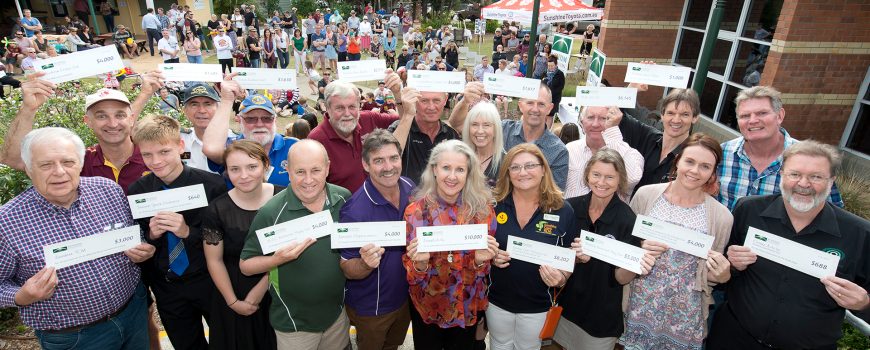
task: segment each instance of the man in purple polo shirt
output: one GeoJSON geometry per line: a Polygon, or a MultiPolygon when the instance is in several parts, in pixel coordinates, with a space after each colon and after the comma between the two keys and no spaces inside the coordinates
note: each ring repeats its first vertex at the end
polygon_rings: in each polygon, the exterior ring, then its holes
{"type": "MultiPolygon", "coordinates": [[[[408,303],[408,284],[405,277],[406,272],[402,264],[402,256],[405,252],[405,247],[380,247],[370,243],[359,249],[342,249],[340,266],[346,277],[346,311],[351,323],[357,330],[357,344],[361,350],[376,349],[397,349],[404,341],[410,321],[408,303]]],[[[365,139],[362,146],[362,164],[369,176],[341,209],[340,222],[400,221],[415,185],[410,179],[400,176],[402,170],[401,149],[398,140],[386,130],[378,129],[371,132],[365,139]]]]}
{"type": "MultiPolygon", "coordinates": [[[[362,139],[369,133],[378,128],[387,128],[390,124],[399,119],[399,114],[383,113],[378,113],[370,111],[360,111],[360,100],[359,89],[351,83],[335,81],[328,84],[324,93],[327,114],[324,118],[327,122],[319,124],[308,137],[318,141],[326,148],[331,161],[329,175],[326,182],[338,185],[354,192],[359,189],[366,177],[361,159],[362,139]]],[[[388,72],[387,80],[391,83],[390,87],[398,90],[401,86],[401,81],[395,73],[388,72]]]]}

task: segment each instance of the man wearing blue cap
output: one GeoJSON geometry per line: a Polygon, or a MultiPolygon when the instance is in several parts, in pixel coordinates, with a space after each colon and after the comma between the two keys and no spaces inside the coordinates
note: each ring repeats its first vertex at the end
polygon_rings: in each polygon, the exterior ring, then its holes
{"type": "MultiPolygon", "coordinates": [[[[227,144],[240,139],[247,139],[260,143],[268,153],[271,164],[266,173],[267,182],[288,187],[289,179],[286,168],[288,151],[297,140],[276,133],[276,113],[270,100],[261,94],[254,94],[246,97],[242,103],[240,112],[235,116],[243,135],[232,137],[227,137],[226,131],[229,127],[229,120],[233,114],[232,105],[228,103],[219,105],[214,117],[208,125],[204,135],[202,151],[208,157],[210,169],[220,173],[224,171],[222,156],[227,144]]],[[[240,86],[232,78],[238,73],[233,73],[226,76],[224,81],[220,85],[220,96],[221,100],[233,101],[244,93],[240,86]]]]}

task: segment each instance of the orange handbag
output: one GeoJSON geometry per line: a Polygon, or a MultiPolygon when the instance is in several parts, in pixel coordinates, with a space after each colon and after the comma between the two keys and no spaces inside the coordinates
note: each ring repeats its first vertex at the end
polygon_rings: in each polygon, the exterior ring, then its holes
{"type": "Polygon", "coordinates": [[[556,303],[557,298],[562,289],[560,288],[555,294],[551,300],[552,307],[547,311],[545,322],[543,326],[539,335],[539,338],[543,340],[548,339],[553,337],[561,316],[563,308],[556,303]]]}

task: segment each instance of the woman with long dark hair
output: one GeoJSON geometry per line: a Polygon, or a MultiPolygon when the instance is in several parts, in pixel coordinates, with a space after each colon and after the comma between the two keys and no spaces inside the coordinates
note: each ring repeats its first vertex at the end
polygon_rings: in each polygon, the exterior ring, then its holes
{"type": "Polygon", "coordinates": [[[709,191],[717,186],[718,177],[716,171],[722,157],[722,151],[718,140],[703,134],[695,134],[683,143],[683,149],[674,162],[671,181],[664,183],[645,186],[638,190],[632,199],[631,206],[634,212],[673,224],[698,233],[714,237],[712,248],[708,251],[706,259],[669,248],[666,244],[648,239],[643,241],[642,247],[656,256],[656,262],[649,274],[634,279],[631,284],[625,317],[626,330],[618,341],[627,349],[701,349],[706,332],[708,308],[712,302],[711,289],[714,284],[727,282],[730,278],[730,264],[722,253],[730,236],[733,217],[727,208],[710,195],[709,191]]]}

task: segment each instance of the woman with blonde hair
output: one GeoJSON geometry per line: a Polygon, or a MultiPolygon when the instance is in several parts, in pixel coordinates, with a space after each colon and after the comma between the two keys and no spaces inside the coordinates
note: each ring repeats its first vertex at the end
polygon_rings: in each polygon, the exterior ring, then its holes
{"type": "Polygon", "coordinates": [[[462,133],[462,140],[474,150],[488,185],[494,188],[505,152],[504,147],[503,132],[501,126],[501,120],[497,107],[493,104],[489,102],[480,102],[473,107],[469,112],[464,122],[462,133]]]}
{"type": "Polygon", "coordinates": [[[704,259],[684,252],[671,249],[664,243],[646,239],[641,246],[656,257],[656,262],[649,274],[637,278],[631,283],[625,318],[626,330],[618,341],[627,349],[701,349],[706,332],[708,308],[712,301],[711,290],[713,285],[727,282],[730,278],[730,264],[722,253],[730,235],[733,218],[728,209],[706,192],[718,182],[716,170],[721,160],[722,151],[718,140],[703,134],[695,134],[682,144],[682,151],[674,161],[672,181],[664,183],[645,186],[638,190],[631,201],[631,208],[639,215],[644,215],[679,226],[696,233],[713,236],[713,245],[704,259]]]}
{"type": "Polygon", "coordinates": [[[458,140],[448,140],[440,143],[433,148],[415,196],[404,212],[404,218],[407,223],[407,252],[403,259],[412,303],[411,314],[415,349],[471,349],[475,342],[475,329],[487,305],[485,277],[489,274],[490,262],[498,247],[495,239],[496,223],[490,189],[486,186],[474,152],[470,147],[458,140]],[[472,224],[486,224],[488,248],[479,250],[456,250],[426,253],[418,252],[417,228],[421,227],[472,224]]]}
{"type": "Polygon", "coordinates": [[[501,168],[495,190],[497,221],[496,239],[499,245],[498,255],[492,260],[495,267],[491,272],[489,294],[490,304],[486,312],[487,325],[490,332],[490,343],[493,349],[513,350],[540,349],[542,344],[539,335],[547,317],[547,313],[571,273],[548,266],[513,260],[508,252],[508,235],[515,237],[568,248],[578,233],[574,230],[574,212],[570,205],[562,198],[563,194],[554,181],[549,165],[541,150],[534,144],[524,143],[513,147],[504,158],[505,165],[501,168]]]}

